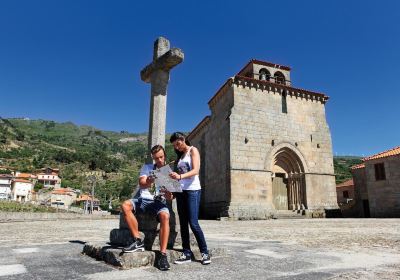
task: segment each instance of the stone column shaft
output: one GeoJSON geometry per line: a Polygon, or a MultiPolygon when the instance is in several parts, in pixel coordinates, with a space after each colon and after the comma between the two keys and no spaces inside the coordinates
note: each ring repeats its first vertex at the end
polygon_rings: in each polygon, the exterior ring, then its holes
{"type": "Polygon", "coordinates": [[[165,132],[166,116],[167,94],[167,87],[169,79],[169,71],[157,70],[152,75],[151,92],[151,96],[149,128],[148,148],[149,150],[155,145],[160,145],[165,146],[165,132]]]}

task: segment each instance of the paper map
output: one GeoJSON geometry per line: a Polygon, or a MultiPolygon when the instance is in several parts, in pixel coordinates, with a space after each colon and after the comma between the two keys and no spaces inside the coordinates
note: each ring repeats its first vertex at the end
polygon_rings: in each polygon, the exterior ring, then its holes
{"type": "Polygon", "coordinates": [[[155,178],[155,184],[161,189],[163,189],[163,187],[170,192],[182,192],[181,186],[179,182],[179,181],[173,179],[169,177],[169,174],[173,171],[169,165],[165,165],[165,166],[156,169],[151,172],[151,176],[155,178]]]}

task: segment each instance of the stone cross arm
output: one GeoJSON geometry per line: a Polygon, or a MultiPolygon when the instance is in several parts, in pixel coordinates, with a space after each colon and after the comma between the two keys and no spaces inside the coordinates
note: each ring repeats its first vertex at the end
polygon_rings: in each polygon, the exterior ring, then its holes
{"type": "Polygon", "coordinates": [[[141,78],[143,81],[147,83],[151,82],[150,78],[152,73],[157,70],[161,70],[168,71],[174,67],[178,64],[182,62],[184,58],[184,54],[182,50],[178,48],[172,48],[167,52],[157,59],[145,67],[141,72],[141,78]]]}

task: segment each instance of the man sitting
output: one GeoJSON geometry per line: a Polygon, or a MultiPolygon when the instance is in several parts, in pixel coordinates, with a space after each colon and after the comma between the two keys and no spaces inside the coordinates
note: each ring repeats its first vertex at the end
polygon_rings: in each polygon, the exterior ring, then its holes
{"type": "Polygon", "coordinates": [[[148,213],[156,215],[160,223],[160,231],[159,235],[161,255],[157,263],[157,267],[161,270],[166,270],[171,269],[167,259],[166,251],[169,235],[170,228],[169,225],[169,218],[170,216],[168,208],[166,204],[166,199],[172,200],[172,194],[167,191],[160,192],[159,186],[155,186],[155,197],[150,193],[149,188],[154,184],[154,179],[151,175],[152,171],[165,165],[166,163],[166,156],[164,148],[160,145],[156,145],[151,150],[152,158],[155,164],[145,164],[141,169],[139,177],[139,193],[132,199],[127,200],[121,205],[125,220],[129,228],[134,239],[133,243],[123,249],[123,252],[127,253],[129,252],[144,251],[144,244],[139,235],[138,222],[134,214],[141,213],[148,213]]]}

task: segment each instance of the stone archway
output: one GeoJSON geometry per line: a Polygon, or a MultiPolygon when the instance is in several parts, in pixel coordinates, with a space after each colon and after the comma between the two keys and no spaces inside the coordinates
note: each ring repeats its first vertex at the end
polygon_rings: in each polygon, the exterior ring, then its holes
{"type": "Polygon", "coordinates": [[[272,156],[271,162],[272,180],[272,196],[274,205],[277,210],[283,210],[283,208],[290,210],[302,210],[307,208],[306,197],[305,169],[303,161],[295,150],[288,146],[284,146],[275,150],[272,156]],[[284,195],[286,190],[286,203],[284,195]]]}

